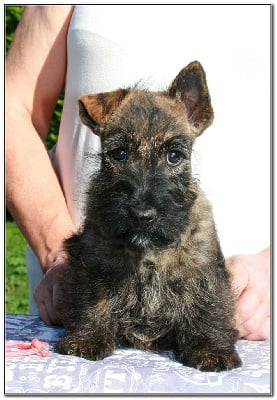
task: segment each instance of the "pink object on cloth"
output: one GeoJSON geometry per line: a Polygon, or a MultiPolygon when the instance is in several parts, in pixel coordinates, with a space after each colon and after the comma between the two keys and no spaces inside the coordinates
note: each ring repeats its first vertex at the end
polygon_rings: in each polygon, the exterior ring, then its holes
{"type": "Polygon", "coordinates": [[[42,357],[47,357],[49,352],[49,345],[46,343],[38,339],[34,339],[29,343],[18,343],[16,342],[6,343],[5,348],[5,353],[6,357],[12,357],[25,356],[36,355],[42,357]]]}

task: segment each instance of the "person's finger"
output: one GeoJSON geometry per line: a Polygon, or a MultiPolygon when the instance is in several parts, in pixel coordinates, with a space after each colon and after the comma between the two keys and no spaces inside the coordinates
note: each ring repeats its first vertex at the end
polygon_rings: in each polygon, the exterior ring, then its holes
{"type": "Polygon", "coordinates": [[[63,264],[49,268],[44,277],[35,289],[33,296],[37,305],[39,312],[39,314],[43,321],[49,325],[62,325],[61,316],[62,305],[61,292],[59,284],[59,277],[64,271],[67,266],[63,264]]]}
{"type": "Polygon", "coordinates": [[[34,291],[33,296],[37,306],[40,318],[48,325],[52,325],[52,315],[53,309],[51,304],[52,302],[51,297],[52,299],[52,293],[51,286],[48,285],[47,281],[44,277],[39,284],[37,286],[34,291]]]}
{"type": "Polygon", "coordinates": [[[244,336],[249,338],[249,335],[254,335],[260,338],[269,334],[268,326],[266,322],[269,317],[270,311],[269,301],[269,296],[263,296],[263,298],[259,298],[262,300],[250,318],[246,320],[243,324],[244,330],[248,333],[244,336]]]}
{"type": "MultiPolygon", "coordinates": [[[[248,338],[251,335],[261,338],[262,334],[262,329],[265,322],[269,316],[268,312],[268,308],[267,299],[265,299],[265,301],[259,304],[254,311],[254,313],[239,326],[240,337],[248,338]]],[[[257,340],[259,339],[254,339],[257,340]]]]}
{"type": "Polygon", "coordinates": [[[42,320],[48,325],[51,325],[51,319],[49,315],[45,304],[43,298],[40,293],[41,288],[36,291],[36,289],[33,294],[33,296],[37,306],[39,315],[42,320]]]}
{"type": "Polygon", "coordinates": [[[47,291],[48,287],[45,292],[45,297],[44,302],[48,320],[50,321],[50,325],[54,325],[55,323],[55,313],[53,305],[53,301],[52,297],[53,295],[52,291],[48,290],[47,291]]]}
{"type": "Polygon", "coordinates": [[[52,322],[44,303],[40,303],[38,306],[38,310],[40,318],[48,325],[51,326],[52,324],[52,322]]]}
{"type": "Polygon", "coordinates": [[[62,325],[62,318],[61,318],[63,306],[61,289],[60,288],[59,280],[61,276],[64,272],[67,267],[66,263],[61,265],[53,267],[46,272],[45,278],[48,284],[51,289],[51,297],[47,301],[51,300],[51,302],[46,305],[50,314],[53,324],[58,325],[62,325]]]}
{"type": "Polygon", "coordinates": [[[251,333],[245,336],[244,338],[248,340],[265,340],[269,338],[270,336],[270,317],[268,316],[263,322],[262,324],[257,331],[258,332],[251,333]]]}
{"type": "Polygon", "coordinates": [[[260,305],[261,301],[261,298],[259,297],[255,291],[247,290],[245,290],[240,297],[237,302],[236,307],[236,313],[235,318],[237,327],[241,327],[245,322],[250,320],[255,314],[260,305]]]}

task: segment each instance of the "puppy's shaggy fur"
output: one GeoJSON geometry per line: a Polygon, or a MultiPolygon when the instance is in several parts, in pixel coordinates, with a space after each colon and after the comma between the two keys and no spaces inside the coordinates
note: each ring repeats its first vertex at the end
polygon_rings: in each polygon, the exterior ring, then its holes
{"type": "Polygon", "coordinates": [[[173,350],[177,360],[185,365],[208,371],[218,371],[239,367],[241,362],[235,348],[237,333],[234,327],[234,300],[230,285],[230,279],[219,244],[210,205],[191,174],[191,154],[193,142],[213,121],[213,113],[204,71],[199,62],[193,62],[183,69],[174,80],[168,91],[155,93],[136,89],[123,89],[103,94],[82,96],[79,101],[81,120],[101,137],[102,147],[100,172],[92,179],[87,199],[86,219],[82,231],[65,241],[70,266],[61,281],[65,302],[63,320],[66,332],[57,345],[57,350],[64,354],[72,354],[93,360],[98,360],[112,354],[115,348],[123,344],[149,350],[173,350]]]}

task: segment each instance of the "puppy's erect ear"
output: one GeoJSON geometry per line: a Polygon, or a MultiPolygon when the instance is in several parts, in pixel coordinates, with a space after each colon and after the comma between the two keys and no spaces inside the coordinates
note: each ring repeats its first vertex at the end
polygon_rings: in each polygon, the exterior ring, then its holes
{"type": "Polygon", "coordinates": [[[194,61],[180,71],[170,87],[168,92],[170,97],[174,97],[183,103],[186,110],[189,123],[196,136],[198,136],[213,122],[213,109],[212,109],[210,97],[206,81],[205,73],[200,63],[196,61],[194,61]]]}
{"type": "Polygon", "coordinates": [[[86,95],[82,96],[78,99],[79,109],[80,120],[97,134],[97,127],[105,123],[114,111],[119,105],[123,99],[128,93],[130,89],[119,89],[115,91],[92,95],[86,95]]]}

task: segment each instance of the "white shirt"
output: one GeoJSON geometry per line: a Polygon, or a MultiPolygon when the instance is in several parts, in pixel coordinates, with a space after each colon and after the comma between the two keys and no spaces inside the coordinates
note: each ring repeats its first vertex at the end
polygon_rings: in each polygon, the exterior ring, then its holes
{"type": "Polygon", "coordinates": [[[87,184],[90,176],[96,168],[88,154],[100,150],[99,138],[80,122],[77,100],[80,95],[114,90],[120,87],[130,87],[138,82],[152,90],[162,90],[167,88],[182,68],[192,61],[198,60],[205,69],[215,115],[214,123],[196,140],[193,164],[195,175],[199,176],[201,184],[213,206],[215,219],[224,255],[256,252],[269,245],[270,237],[270,7],[265,5],[81,5],[75,7],[68,33],[68,65],[64,106],[56,152],[58,171],[69,209],[76,226],[81,225],[87,184]]]}

